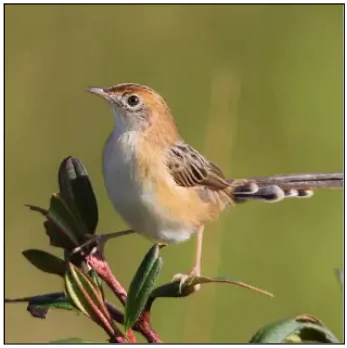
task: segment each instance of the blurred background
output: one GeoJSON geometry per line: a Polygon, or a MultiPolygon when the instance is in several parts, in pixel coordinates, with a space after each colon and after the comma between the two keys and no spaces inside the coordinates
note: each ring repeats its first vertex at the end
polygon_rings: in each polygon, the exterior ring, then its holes
{"type": "MultiPolygon", "coordinates": [[[[6,5],[5,10],[5,135],[5,296],[16,297],[60,291],[63,285],[60,278],[39,272],[20,255],[23,249],[41,248],[61,256],[60,250],[49,247],[42,225],[43,218],[22,206],[26,203],[47,207],[51,193],[57,190],[57,169],[61,160],[68,155],[79,157],[88,169],[98,199],[100,218],[98,232],[117,231],[126,227],[114,211],[104,189],[101,168],[102,147],[114,123],[106,103],[84,91],[88,85],[106,86],[126,82],[137,82],[149,85],[163,95],[176,118],[182,137],[216,163],[231,177],[241,177],[304,172],[337,172],[343,169],[343,5],[121,5],[6,5]]],[[[228,210],[219,221],[208,226],[204,241],[203,274],[229,276],[263,288],[276,294],[274,300],[241,288],[225,285],[205,285],[199,293],[187,298],[158,300],[153,309],[153,325],[165,342],[247,342],[260,327],[273,321],[303,313],[315,314],[342,340],[342,296],[332,269],[343,266],[343,228],[342,191],[321,191],[309,200],[288,200],[279,204],[250,203],[228,210]]],[[[80,336],[98,342],[104,342],[105,334],[85,317],[62,311],[51,311],[46,321],[31,319],[23,304],[5,306],[6,342],[46,342],[55,339],[80,336]]],[[[122,284],[128,285],[150,242],[136,235],[108,243],[105,253],[122,284]]],[[[171,246],[163,250],[164,265],[157,284],[169,281],[174,274],[188,271],[193,263],[195,243],[194,239],[186,243],[171,246]]]]}

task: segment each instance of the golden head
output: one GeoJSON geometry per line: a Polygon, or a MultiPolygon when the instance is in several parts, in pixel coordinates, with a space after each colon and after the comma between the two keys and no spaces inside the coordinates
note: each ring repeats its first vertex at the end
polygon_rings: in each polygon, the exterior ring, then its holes
{"type": "Polygon", "coordinates": [[[163,98],[156,92],[152,89],[143,85],[132,83],[125,83],[106,88],[94,87],[88,88],[88,91],[101,97],[106,100],[109,104],[115,117],[117,129],[119,127],[124,128],[124,131],[144,131],[153,126],[156,128],[163,124],[163,122],[175,127],[172,119],[171,112],[163,98]]]}

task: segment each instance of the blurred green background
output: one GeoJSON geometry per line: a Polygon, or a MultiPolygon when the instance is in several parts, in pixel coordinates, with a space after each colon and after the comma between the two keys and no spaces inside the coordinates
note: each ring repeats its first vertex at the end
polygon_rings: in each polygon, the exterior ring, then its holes
{"type": "MultiPolygon", "coordinates": [[[[172,109],[183,138],[222,167],[226,174],[237,177],[303,172],[341,171],[343,167],[343,5],[202,5],[198,6],[164,5],[6,5],[5,10],[5,100],[6,104],[5,141],[5,296],[12,297],[52,292],[62,289],[62,279],[36,271],[20,254],[26,248],[42,248],[60,255],[60,251],[49,247],[41,224],[42,217],[23,208],[25,202],[47,207],[51,193],[57,189],[56,172],[61,159],[68,155],[78,156],[87,167],[96,192],[100,209],[99,231],[116,231],[126,227],[113,210],[105,192],[101,171],[101,150],[114,122],[105,102],[84,92],[87,85],[105,86],[125,82],[137,82],[149,85],[162,94],[172,109]]],[[[342,339],[342,306],[341,293],[332,269],[343,265],[343,226],[342,191],[323,191],[310,200],[289,200],[275,205],[249,203],[230,210],[217,222],[208,226],[204,244],[203,273],[207,275],[228,275],[274,292],[276,297],[271,299],[244,289],[225,285],[207,285],[196,295],[183,299],[165,299],[157,302],[153,310],[153,325],[165,342],[246,342],[262,326],[278,319],[302,313],[310,313],[317,316],[342,339]]],[[[47,321],[33,320],[25,310],[25,305],[6,305],[6,342],[44,342],[65,337],[80,336],[99,342],[104,340],[105,334],[85,317],[62,311],[51,311],[47,321]]],[[[138,236],[128,236],[108,244],[106,253],[117,276],[127,287],[150,242],[138,236]]],[[[192,265],[195,240],[163,249],[164,266],[157,284],[167,282],[175,273],[188,271],[192,265]]]]}

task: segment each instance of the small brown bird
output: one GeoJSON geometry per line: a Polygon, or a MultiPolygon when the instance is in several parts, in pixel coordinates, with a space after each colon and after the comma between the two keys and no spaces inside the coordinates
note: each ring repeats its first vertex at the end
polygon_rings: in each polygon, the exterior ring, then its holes
{"type": "Polygon", "coordinates": [[[91,87],[87,91],[102,97],[109,103],[116,124],[108,138],[103,151],[103,172],[106,189],[115,209],[132,229],[124,233],[136,232],[153,240],[167,243],[180,242],[189,239],[192,234],[197,233],[197,247],[194,267],[188,276],[179,275],[182,282],[196,275],[200,275],[203,231],[206,223],[217,218],[228,205],[253,200],[261,200],[267,202],[276,202],[288,197],[311,197],[313,188],[335,188],[343,186],[343,174],[306,174],[234,180],[227,179],[218,167],[181,139],[170,110],[161,96],[149,87],[139,84],[127,83],[108,88],[91,87]]]}

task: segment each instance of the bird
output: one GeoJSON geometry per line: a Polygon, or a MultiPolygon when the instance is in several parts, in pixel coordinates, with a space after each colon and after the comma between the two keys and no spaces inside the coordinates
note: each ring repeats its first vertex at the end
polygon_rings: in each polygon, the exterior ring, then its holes
{"type": "Polygon", "coordinates": [[[110,107],[114,121],[114,126],[104,146],[103,153],[103,174],[106,190],[115,210],[130,227],[122,234],[137,233],[153,241],[167,244],[184,242],[196,233],[196,248],[194,266],[188,274],[177,274],[174,278],[184,284],[201,274],[201,260],[204,228],[207,223],[217,219],[226,207],[250,201],[278,202],[286,198],[306,198],[311,196],[315,188],[339,188],[343,186],[343,175],[339,173],[295,174],[243,179],[228,179],[219,167],[210,161],[180,137],[176,123],[166,102],[161,95],[148,86],[136,83],[123,83],[108,87],[88,87],[87,91],[104,99],[110,107]]]}

